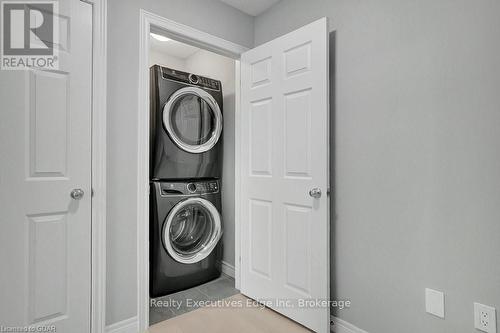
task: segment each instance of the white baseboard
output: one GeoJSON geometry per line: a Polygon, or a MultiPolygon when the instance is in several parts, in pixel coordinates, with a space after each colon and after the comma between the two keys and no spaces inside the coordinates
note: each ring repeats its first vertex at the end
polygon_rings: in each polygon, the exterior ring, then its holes
{"type": "Polygon", "coordinates": [[[342,319],[331,316],[331,331],[337,333],[369,333],[365,331],[343,320],[342,319]]]}
{"type": "Polygon", "coordinates": [[[222,272],[227,275],[233,278],[235,278],[235,267],[232,265],[224,261],[222,261],[221,264],[222,268],[222,272]]]}
{"type": "Polygon", "coordinates": [[[128,319],[106,326],[106,333],[138,333],[139,329],[138,317],[133,317],[128,319]]]}

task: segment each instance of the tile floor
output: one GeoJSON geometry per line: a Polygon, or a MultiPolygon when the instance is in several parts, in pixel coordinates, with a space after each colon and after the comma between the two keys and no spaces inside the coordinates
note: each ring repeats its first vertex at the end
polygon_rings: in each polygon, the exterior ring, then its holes
{"type": "Polygon", "coordinates": [[[155,301],[162,301],[161,305],[151,306],[149,315],[150,325],[160,322],[197,309],[199,307],[197,303],[201,301],[214,301],[219,300],[238,294],[239,292],[235,287],[235,283],[233,278],[223,274],[217,279],[199,286],[176,293],[155,299],[155,301]]]}
{"type": "Polygon", "coordinates": [[[313,333],[311,331],[288,318],[281,315],[273,310],[260,306],[256,306],[254,302],[241,294],[239,294],[226,298],[226,302],[217,307],[203,307],[168,320],[163,321],[149,327],[148,333],[192,333],[196,332],[211,333],[254,333],[258,332],[287,333],[313,333]]]}

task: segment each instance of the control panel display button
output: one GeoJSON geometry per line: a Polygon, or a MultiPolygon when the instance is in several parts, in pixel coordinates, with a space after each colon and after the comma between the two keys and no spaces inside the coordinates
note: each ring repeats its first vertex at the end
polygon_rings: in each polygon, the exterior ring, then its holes
{"type": "Polygon", "coordinates": [[[196,192],[197,188],[196,184],[192,183],[189,183],[187,186],[188,191],[192,193],[196,192]]]}

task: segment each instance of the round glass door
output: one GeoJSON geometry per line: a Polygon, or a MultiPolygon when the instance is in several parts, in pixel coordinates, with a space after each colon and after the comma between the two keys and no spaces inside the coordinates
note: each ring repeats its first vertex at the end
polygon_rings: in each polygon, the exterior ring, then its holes
{"type": "Polygon", "coordinates": [[[222,114],[218,104],[212,96],[204,90],[194,87],[186,87],[176,91],[168,100],[163,109],[163,124],[170,137],[179,148],[191,153],[201,153],[210,150],[219,140],[222,130],[222,114]]]}
{"type": "Polygon", "coordinates": [[[214,249],[221,237],[222,233],[222,227],[219,213],[214,205],[205,199],[199,198],[189,198],[178,203],[170,212],[164,225],[163,232],[163,241],[165,248],[172,258],[181,263],[189,264],[198,262],[206,258],[214,249]]]}

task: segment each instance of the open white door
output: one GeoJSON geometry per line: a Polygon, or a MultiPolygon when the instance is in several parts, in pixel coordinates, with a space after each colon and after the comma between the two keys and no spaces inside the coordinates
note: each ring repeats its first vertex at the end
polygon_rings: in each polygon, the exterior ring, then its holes
{"type": "Polygon", "coordinates": [[[328,157],[329,153],[328,53],[327,19],[323,18],[297,30],[244,53],[241,60],[241,276],[241,292],[249,297],[263,302],[268,306],[316,332],[329,332],[329,307],[312,304],[305,305],[300,301],[329,300],[329,264],[328,157]]]}
{"type": "Polygon", "coordinates": [[[92,4],[78,0],[59,1],[59,34],[59,43],[53,46],[59,50],[59,70],[32,69],[19,71],[0,70],[0,246],[0,324],[5,327],[46,326],[45,332],[90,333],[91,267],[91,142],[92,36],[92,4]]]}

